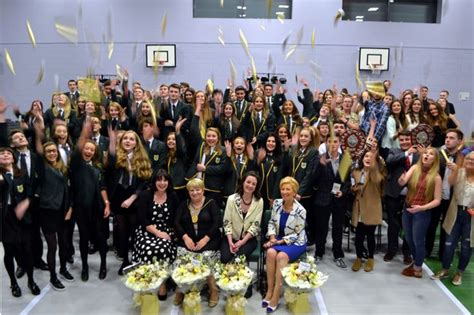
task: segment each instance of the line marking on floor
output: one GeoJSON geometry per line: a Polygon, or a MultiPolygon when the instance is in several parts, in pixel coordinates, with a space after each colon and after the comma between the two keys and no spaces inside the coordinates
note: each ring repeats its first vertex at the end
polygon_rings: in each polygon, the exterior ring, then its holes
{"type": "Polygon", "coordinates": [[[178,315],[180,310],[180,306],[178,306],[174,305],[174,302],[172,307],[171,310],[170,315],[178,315]]]}
{"type": "Polygon", "coordinates": [[[323,315],[328,315],[328,313],[327,308],[322,295],[320,288],[316,288],[318,289],[314,290],[314,295],[316,299],[316,301],[320,310],[320,314],[323,315]]]}
{"type": "Polygon", "coordinates": [[[22,311],[20,314],[21,315],[27,315],[41,300],[49,291],[51,288],[50,284],[48,283],[41,291],[40,295],[37,296],[32,300],[30,302],[22,311]]]}
{"type": "MultiPolygon", "coordinates": [[[[448,297],[460,310],[463,314],[467,315],[471,314],[466,308],[449,290],[442,282],[441,280],[431,280],[434,281],[437,285],[448,297]]],[[[422,267],[425,271],[427,273],[428,273],[430,277],[433,273],[431,269],[424,263],[422,267]]]]}

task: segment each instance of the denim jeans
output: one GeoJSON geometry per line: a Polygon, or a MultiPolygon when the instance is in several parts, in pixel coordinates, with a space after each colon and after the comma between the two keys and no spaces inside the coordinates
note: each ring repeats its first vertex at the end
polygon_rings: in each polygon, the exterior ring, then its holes
{"type": "Polygon", "coordinates": [[[442,260],[443,269],[449,269],[450,265],[451,265],[456,247],[459,240],[461,237],[461,251],[458,264],[458,270],[462,272],[465,270],[470,260],[472,250],[470,246],[471,218],[470,214],[466,211],[458,208],[457,216],[456,220],[452,229],[451,234],[447,235],[445,244],[445,248],[442,260]]]}
{"type": "Polygon", "coordinates": [[[407,241],[414,259],[415,266],[420,267],[422,266],[425,257],[426,251],[425,246],[427,229],[430,223],[431,215],[431,211],[421,211],[414,214],[408,212],[405,207],[402,216],[402,221],[405,237],[407,241]]]}

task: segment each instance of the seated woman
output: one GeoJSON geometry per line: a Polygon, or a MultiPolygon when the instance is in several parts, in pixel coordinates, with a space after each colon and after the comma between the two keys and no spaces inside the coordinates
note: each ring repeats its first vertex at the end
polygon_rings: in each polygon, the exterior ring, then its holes
{"type": "MultiPolygon", "coordinates": [[[[200,179],[190,179],[186,186],[189,194],[189,200],[181,203],[176,213],[174,225],[178,241],[178,248],[177,253],[179,257],[191,253],[201,253],[207,262],[212,262],[220,259],[220,252],[221,234],[220,229],[222,225],[220,212],[219,208],[214,200],[204,196],[204,181],[200,179]]],[[[215,279],[212,275],[208,277],[209,295],[208,307],[216,307],[219,297],[215,279]]],[[[182,292],[176,292],[174,304],[178,305],[182,303],[184,296],[182,292]]]]}
{"type": "Polygon", "coordinates": [[[306,211],[300,203],[295,198],[299,188],[298,182],[293,177],[285,177],[280,182],[280,190],[282,199],[276,199],[273,204],[272,214],[268,226],[267,236],[270,240],[263,245],[267,250],[266,261],[268,290],[262,302],[262,307],[266,307],[267,313],[272,313],[277,309],[281,291],[282,283],[282,278],[281,269],[285,267],[288,263],[294,261],[306,251],[306,244],[307,240],[305,231],[306,211]]]}
{"type": "MultiPolygon", "coordinates": [[[[257,238],[260,232],[260,225],[263,209],[263,201],[258,190],[260,179],[256,172],[250,171],[245,174],[240,183],[235,194],[228,196],[224,217],[224,231],[227,238],[222,241],[221,248],[221,262],[226,263],[230,262],[233,258],[243,254],[248,259],[250,255],[255,249],[257,245],[257,238]]],[[[251,286],[249,286],[246,296],[251,296],[251,286]]]]}
{"type": "MultiPolygon", "coordinates": [[[[173,220],[174,214],[178,206],[178,200],[173,190],[173,186],[169,174],[161,168],[151,180],[151,190],[147,190],[141,193],[137,201],[138,209],[138,220],[139,226],[135,233],[135,242],[132,257],[132,262],[137,262],[152,263],[155,258],[158,262],[164,260],[170,264],[176,259],[176,246],[174,242],[173,220]]],[[[159,296],[160,300],[165,300],[167,295],[166,283],[160,287],[159,296]]]]}

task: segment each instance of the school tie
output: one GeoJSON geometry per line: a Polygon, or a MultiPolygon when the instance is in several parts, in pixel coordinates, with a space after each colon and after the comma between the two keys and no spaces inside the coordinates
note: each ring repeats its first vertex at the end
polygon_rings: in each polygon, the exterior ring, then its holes
{"type": "Polygon", "coordinates": [[[113,118],[111,123],[112,127],[112,130],[115,130],[117,128],[118,122],[117,118],[113,118]]]}
{"type": "Polygon", "coordinates": [[[408,171],[411,166],[410,158],[408,155],[405,160],[405,170],[408,171]]]}
{"type": "Polygon", "coordinates": [[[25,153],[21,153],[20,156],[20,169],[24,172],[29,176],[28,169],[26,161],[26,155],[25,153]]]}
{"type": "Polygon", "coordinates": [[[127,189],[130,185],[130,175],[128,169],[127,169],[123,172],[122,176],[122,180],[121,185],[124,189],[127,189]]]}
{"type": "Polygon", "coordinates": [[[64,111],[61,107],[59,110],[59,118],[64,119],[64,111]]]}

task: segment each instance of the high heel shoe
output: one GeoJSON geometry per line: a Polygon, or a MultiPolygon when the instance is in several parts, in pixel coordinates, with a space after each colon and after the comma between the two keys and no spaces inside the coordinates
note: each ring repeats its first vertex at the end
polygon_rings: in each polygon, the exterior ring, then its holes
{"type": "Polygon", "coordinates": [[[267,308],[269,304],[269,301],[264,299],[263,299],[261,303],[261,307],[263,308],[267,308]]]}
{"type": "Polygon", "coordinates": [[[269,304],[266,309],[266,312],[269,313],[273,313],[277,310],[278,306],[278,304],[277,304],[274,306],[272,306],[269,304]]]}

